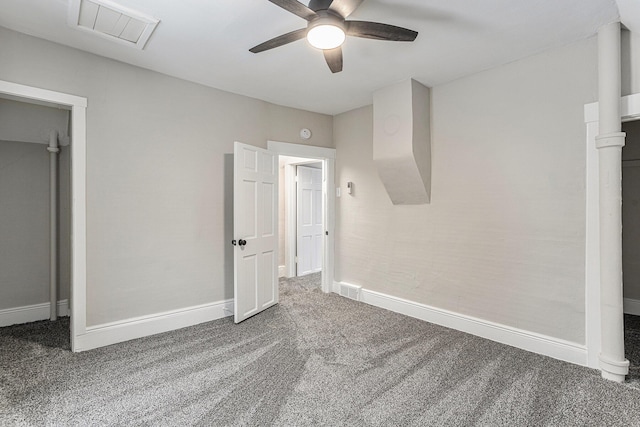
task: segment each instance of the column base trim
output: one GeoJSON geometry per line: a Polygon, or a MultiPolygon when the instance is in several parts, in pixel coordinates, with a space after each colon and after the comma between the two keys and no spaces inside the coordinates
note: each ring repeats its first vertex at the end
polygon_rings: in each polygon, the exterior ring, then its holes
{"type": "Polygon", "coordinates": [[[624,359],[624,361],[614,360],[605,355],[601,353],[599,356],[600,366],[602,373],[602,377],[613,381],[622,382],[624,381],[625,377],[628,373],[630,364],[628,360],[624,359]]]}
{"type": "Polygon", "coordinates": [[[625,381],[626,377],[625,375],[622,375],[610,373],[602,369],[601,374],[602,378],[611,381],[619,383],[623,383],[625,381]]]}
{"type": "Polygon", "coordinates": [[[596,142],[595,143],[597,149],[605,148],[610,147],[625,147],[625,141],[626,133],[622,132],[614,132],[616,133],[602,134],[595,137],[596,142]]]}

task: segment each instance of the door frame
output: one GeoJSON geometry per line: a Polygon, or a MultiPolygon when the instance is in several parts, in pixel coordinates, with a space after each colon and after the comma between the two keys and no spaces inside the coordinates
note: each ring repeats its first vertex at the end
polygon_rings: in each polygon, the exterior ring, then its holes
{"type": "MultiPolygon", "coordinates": [[[[601,350],[601,326],[600,291],[601,287],[600,276],[600,238],[599,234],[600,226],[599,203],[599,167],[598,150],[596,146],[596,137],[599,132],[599,101],[584,105],[584,115],[586,127],[586,224],[585,265],[585,333],[587,353],[587,366],[592,368],[599,369],[599,354],[601,350]]],[[[632,121],[640,118],[640,93],[621,97],[621,121],[632,121]]]]}
{"type": "Polygon", "coordinates": [[[79,338],[86,333],[86,118],[87,98],[0,80],[0,94],[22,102],[32,103],[66,109],[71,111],[71,137],[70,152],[71,184],[71,255],[70,300],[70,334],[71,348],[73,352],[79,351],[79,338]]]}
{"type": "Polygon", "coordinates": [[[306,162],[297,163],[297,162],[284,164],[284,175],[283,188],[285,200],[285,216],[288,220],[286,223],[284,253],[285,260],[284,271],[285,276],[290,277],[297,277],[297,265],[295,261],[297,254],[297,180],[296,182],[297,167],[312,163],[317,163],[321,161],[315,159],[306,159],[306,162]]]}
{"type": "Polygon", "coordinates": [[[325,227],[325,234],[323,240],[323,263],[321,276],[322,288],[322,292],[329,293],[332,291],[334,278],[335,218],[335,168],[336,150],[332,148],[289,143],[274,141],[268,141],[268,149],[278,155],[298,157],[322,161],[323,165],[323,216],[325,227]]]}
{"type": "MultiPolygon", "coordinates": [[[[300,183],[299,178],[298,168],[320,163],[321,179],[321,186],[324,181],[324,164],[315,160],[298,163],[287,164],[287,166],[292,174],[291,178],[294,178],[290,182],[292,191],[285,193],[286,201],[288,205],[288,227],[285,237],[285,247],[292,256],[286,258],[288,270],[291,274],[292,270],[294,276],[299,277],[299,272],[298,267],[300,263],[295,261],[299,259],[299,219],[300,200],[298,196],[298,192],[300,183]],[[295,222],[290,219],[295,217],[295,222]]],[[[325,222],[326,215],[322,212],[322,220],[323,234],[326,229],[325,222]]],[[[324,187],[323,190],[323,206],[324,204],[324,187]]]]}

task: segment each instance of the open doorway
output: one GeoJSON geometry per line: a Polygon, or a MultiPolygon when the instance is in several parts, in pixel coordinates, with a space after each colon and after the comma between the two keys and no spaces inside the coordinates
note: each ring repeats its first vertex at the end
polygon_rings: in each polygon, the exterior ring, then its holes
{"type": "MultiPolygon", "coordinates": [[[[269,141],[268,147],[270,151],[285,159],[283,165],[289,162],[289,172],[292,176],[287,180],[286,174],[287,166],[281,170],[280,200],[285,201],[280,207],[280,231],[280,253],[285,257],[279,256],[279,276],[288,277],[297,277],[298,269],[295,262],[295,258],[298,247],[297,238],[301,234],[294,230],[298,225],[297,221],[288,221],[289,217],[297,217],[297,213],[291,198],[289,198],[289,213],[285,220],[285,214],[287,210],[287,192],[290,194],[297,190],[297,186],[293,187],[295,172],[299,166],[305,167],[316,166],[311,168],[321,172],[322,180],[320,193],[316,191],[316,202],[314,206],[321,207],[322,226],[318,228],[320,233],[317,239],[310,239],[313,250],[308,251],[320,256],[318,262],[321,266],[320,278],[322,291],[326,293],[333,291],[334,262],[335,198],[334,191],[335,149],[315,146],[269,141]],[[287,189],[287,181],[292,188],[287,189]],[[318,194],[321,198],[320,202],[317,201],[318,194]]],[[[313,268],[314,263],[307,263],[313,268]]]]}
{"type": "Polygon", "coordinates": [[[64,341],[46,343],[70,350],[70,328],[69,315],[71,284],[71,160],[69,145],[70,123],[70,110],[31,102],[11,96],[2,96],[0,100],[0,201],[0,319],[0,326],[25,325],[11,329],[11,334],[19,334],[25,341],[46,339],[52,336],[64,336],[64,341]],[[45,319],[56,321],[51,324],[30,324],[45,319]],[[52,329],[65,331],[57,334],[45,333],[52,329]]]}
{"type": "Polygon", "coordinates": [[[321,272],[323,265],[322,247],[325,228],[323,214],[323,164],[320,160],[283,155],[279,157],[279,183],[280,187],[279,204],[280,213],[279,234],[279,277],[298,277],[321,272]]]}
{"type": "Polygon", "coordinates": [[[310,168],[312,175],[320,170],[322,179],[321,188],[314,197],[322,201],[314,205],[320,208],[322,220],[320,229],[313,235],[318,236],[315,252],[316,256],[321,253],[320,291],[327,293],[333,290],[333,280],[335,201],[333,194],[335,162],[335,149],[269,141],[267,150],[235,141],[234,145],[233,192],[233,238],[230,243],[234,248],[234,322],[239,323],[278,303],[280,284],[278,278],[279,227],[278,220],[279,184],[279,156],[300,157],[309,160],[293,165],[299,168],[320,162],[322,169],[310,168]]]}
{"type": "Polygon", "coordinates": [[[622,264],[623,262],[625,344],[625,356],[630,363],[628,381],[640,383],[640,258],[638,254],[640,254],[640,120],[624,122],[621,130],[626,133],[625,146],[622,151],[622,193],[623,203],[622,208],[623,240],[622,264]]]}

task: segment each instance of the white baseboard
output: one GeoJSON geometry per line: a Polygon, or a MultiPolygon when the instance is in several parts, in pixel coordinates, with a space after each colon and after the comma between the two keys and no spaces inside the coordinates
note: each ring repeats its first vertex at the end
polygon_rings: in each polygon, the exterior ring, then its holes
{"type": "Polygon", "coordinates": [[[633,315],[640,316],[640,300],[632,299],[628,298],[624,298],[624,313],[633,315]]]}
{"type": "Polygon", "coordinates": [[[340,288],[341,282],[338,282],[334,281],[332,287],[331,292],[335,293],[339,295],[340,295],[340,288]]]}
{"type": "Polygon", "coordinates": [[[285,265],[281,265],[279,266],[278,267],[278,277],[285,277],[286,275],[286,267],[285,265]]]}
{"type": "MultiPolygon", "coordinates": [[[[26,323],[50,319],[50,302],[0,310],[0,327],[26,323]]],[[[57,302],[58,316],[64,317],[69,315],[69,311],[68,300],[61,300],[57,302]]]]}
{"type": "Polygon", "coordinates": [[[212,303],[145,316],[138,317],[116,322],[87,327],[86,333],[75,337],[74,347],[75,351],[84,351],[151,335],[170,331],[226,317],[233,314],[233,299],[212,303]]]}
{"type": "MultiPolygon", "coordinates": [[[[429,322],[464,332],[521,349],[587,367],[587,350],[585,345],[567,341],[504,325],[445,310],[362,288],[359,301],[375,306],[429,322]]],[[[334,283],[334,292],[340,288],[340,283],[334,283]]]]}

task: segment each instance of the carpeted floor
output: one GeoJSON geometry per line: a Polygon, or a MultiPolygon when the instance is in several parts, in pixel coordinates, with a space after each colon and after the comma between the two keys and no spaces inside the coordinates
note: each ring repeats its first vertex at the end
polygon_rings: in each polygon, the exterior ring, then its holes
{"type": "Polygon", "coordinates": [[[640,391],[640,316],[636,316],[625,314],[624,318],[625,330],[625,356],[630,362],[629,374],[627,377],[627,384],[639,389],[640,391]]]}
{"type": "Polygon", "coordinates": [[[67,320],[0,328],[0,425],[119,425],[328,425],[539,426],[640,426],[640,391],[627,384],[616,384],[601,379],[597,371],[554,360],[339,297],[320,293],[317,276],[280,282],[281,304],[236,326],[229,318],[79,354],[69,352],[67,320]]]}

